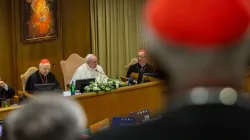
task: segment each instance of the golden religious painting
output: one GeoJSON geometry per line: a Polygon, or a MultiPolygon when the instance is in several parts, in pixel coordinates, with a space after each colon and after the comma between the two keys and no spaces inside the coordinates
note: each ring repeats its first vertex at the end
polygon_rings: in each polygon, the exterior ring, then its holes
{"type": "Polygon", "coordinates": [[[58,21],[57,15],[58,5],[57,0],[21,0],[22,2],[22,30],[22,39],[24,43],[30,42],[43,41],[57,39],[58,35],[58,21]]]}

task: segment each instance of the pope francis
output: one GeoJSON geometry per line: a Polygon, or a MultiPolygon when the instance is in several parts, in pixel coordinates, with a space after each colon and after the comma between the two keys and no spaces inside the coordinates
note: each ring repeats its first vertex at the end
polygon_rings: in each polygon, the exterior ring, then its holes
{"type": "Polygon", "coordinates": [[[78,67],[73,76],[72,81],[73,81],[81,79],[92,78],[96,78],[96,82],[105,82],[107,79],[108,78],[104,72],[102,67],[99,65],[98,64],[98,60],[96,56],[92,54],[88,54],[86,57],[86,62],[82,65],[79,67],[78,67]]]}

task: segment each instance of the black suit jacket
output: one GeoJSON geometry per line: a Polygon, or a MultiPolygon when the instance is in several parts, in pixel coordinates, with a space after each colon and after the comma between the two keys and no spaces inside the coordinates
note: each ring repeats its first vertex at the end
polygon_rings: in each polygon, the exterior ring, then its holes
{"type": "MultiPolygon", "coordinates": [[[[129,78],[132,73],[132,72],[140,74],[139,72],[141,71],[139,71],[141,67],[138,63],[135,64],[130,66],[127,72],[126,77],[129,78]]],[[[145,71],[144,69],[143,73],[151,73],[155,72],[155,70],[153,66],[149,64],[146,63],[144,67],[145,67],[145,71]]]]}
{"type": "Polygon", "coordinates": [[[223,140],[229,139],[240,140],[245,140],[250,139],[250,111],[246,109],[235,106],[213,105],[203,105],[201,106],[192,106],[186,107],[176,111],[165,113],[161,119],[138,126],[126,127],[119,129],[108,130],[97,134],[89,138],[89,140],[184,140],[188,139],[195,140],[203,140],[205,139],[210,140],[214,139],[223,140]]]}
{"type": "Polygon", "coordinates": [[[2,87],[0,87],[0,98],[11,99],[15,94],[15,93],[14,89],[9,86],[8,85],[8,90],[7,91],[2,87]]]}
{"type": "MultiPolygon", "coordinates": [[[[40,76],[39,71],[38,69],[37,71],[29,76],[26,83],[25,90],[29,92],[32,92],[36,90],[36,87],[33,85],[38,84],[43,84],[43,82],[40,76]]],[[[55,85],[54,89],[60,89],[60,86],[58,81],[53,73],[49,72],[47,76],[47,82],[50,83],[55,83],[55,85]]]]}

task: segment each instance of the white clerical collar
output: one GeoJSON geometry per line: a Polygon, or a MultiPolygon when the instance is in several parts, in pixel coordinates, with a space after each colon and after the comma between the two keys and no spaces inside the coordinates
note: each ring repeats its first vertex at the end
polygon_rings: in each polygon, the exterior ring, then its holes
{"type": "Polygon", "coordinates": [[[142,67],[143,67],[147,64],[138,64],[142,67]]]}

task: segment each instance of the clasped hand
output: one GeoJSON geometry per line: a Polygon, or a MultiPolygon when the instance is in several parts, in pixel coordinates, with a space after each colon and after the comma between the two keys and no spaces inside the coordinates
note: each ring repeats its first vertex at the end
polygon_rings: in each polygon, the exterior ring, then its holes
{"type": "Polygon", "coordinates": [[[1,81],[0,82],[0,86],[4,88],[6,86],[5,82],[1,81]]]}

